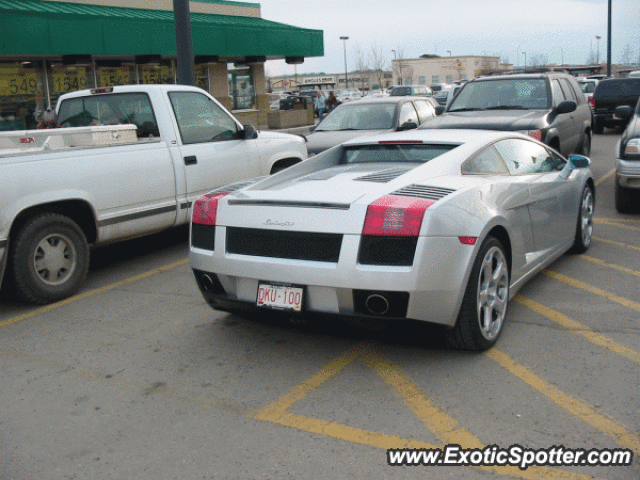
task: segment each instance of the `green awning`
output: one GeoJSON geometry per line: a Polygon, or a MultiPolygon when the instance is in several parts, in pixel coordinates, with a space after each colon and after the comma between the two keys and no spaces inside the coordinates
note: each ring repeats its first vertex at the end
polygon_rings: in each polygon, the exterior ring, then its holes
{"type": "MultiPolygon", "coordinates": [[[[0,55],[70,55],[74,54],[95,55],[176,55],[174,16],[172,11],[137,9],[37,0],[0,0],[0,55]]],[[[191,13],[193,48],[195,55],[286,57],[291,56],[311,57],[324,55],[322,30],[305,29],[254,17],[247,17],[191,13]]]]}

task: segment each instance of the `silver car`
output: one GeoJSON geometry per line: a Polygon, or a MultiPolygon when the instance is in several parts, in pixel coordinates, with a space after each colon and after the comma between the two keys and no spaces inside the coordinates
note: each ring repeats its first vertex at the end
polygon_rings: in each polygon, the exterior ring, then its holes
{"type": "Polygon", "coordinates": [[[200,198],[194,205],[190,244],[190,259],[197,283],[206,301],[217,310],[279,311],[291,315],[311,313],[369,318],[412,319],[448,326],[448,343],[460,349],[482,350],[492,347],[502,331],[510,299],[525,282],[569,249],[583,253],[592,241],[595,189],[588,158],[576,155],[568,159],[538,141],[519,133],[469,130],[414,130],[359,138],[329,150],[280,173],[251,183],[227,186],[200,198]]]}
{"type": "Polygon", "coordinates": [[[365,98],[354,102],[344,103],[326,116],[310,134],[306,135],[308,141],[307,148],[310,155],[317,154],[327,149],[340,144],[348,140],[362,136],[416,128],[428,119],[436,115],[437,102],[431,97],[381,97],[379,98],[365,98]]]}

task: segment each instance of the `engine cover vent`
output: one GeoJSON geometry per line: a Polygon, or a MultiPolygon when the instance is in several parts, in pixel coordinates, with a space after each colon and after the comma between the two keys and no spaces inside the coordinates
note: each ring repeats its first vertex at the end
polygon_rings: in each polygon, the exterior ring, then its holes
{"type": "Polygon", "coordinates": [[[391,193],[391,195],[414,197],[436,201],[441,199],[454,192],[455,192],[455,189],[446,188],[413,184],[406,187],[404,187],[391,193]]]}

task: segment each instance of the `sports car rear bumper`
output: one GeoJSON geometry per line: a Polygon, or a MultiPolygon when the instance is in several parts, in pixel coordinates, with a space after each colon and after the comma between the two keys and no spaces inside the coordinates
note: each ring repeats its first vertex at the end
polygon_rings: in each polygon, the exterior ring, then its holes
{"type": "Polygon", "coordinates": [[[357,235],[344,235],[337,263],[276,258],[227,253],[225,227],[216,227],[216,251],[191,247],[191,264],[203,295],[212,307],[224,310],[255,308],[259,283],[285,284],[304,288],[303,311],[348,316],[372,316],[414,319],[451,326],[455,324],[470,268],[477,246],[464,245],[455,237],[419,237],[416,247],[415,259],[412,266],[361,265],[357,262],[361,236],[357,235]],[[389,309],[383,313],[371,312],[366,301],[372,295],[383,296],[389,303],[389,309]]]}

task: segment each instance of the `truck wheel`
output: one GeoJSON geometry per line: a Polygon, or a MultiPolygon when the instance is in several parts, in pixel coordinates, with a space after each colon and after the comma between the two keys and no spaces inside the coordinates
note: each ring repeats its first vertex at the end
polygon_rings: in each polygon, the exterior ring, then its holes
{"type": "Polygon", "coordinates": [[[578,152],[579,154],[584,156],[589,157],[591,148],[591,136],[589,132],[584,132],[584,137],[583,135],[582,143],[578,152]]]}
{"type": "Polygon", "coordinates": [[[618,180],[615,183],[615,202],[616,210],[620,213],[633,213],[632,200],[632,196],[633,192],[629,189],[619,185],[618,180]]]}
{"type": "Polygon", "coordinates": [[[53,213],[45,213],[37,216],[28,221],[19,231],[15,239],[12,255],[12,265],[15,288],[19,297],[26,302],[43,304],[60,300],[73,294],[79,289],[87,274],[89,266],[89,248],[85,235],[76,223],[66,216],[53,213]]]}
{"type": "Polygon", "coordinates": [[[483,351],[493,346],[496,342],[502,331],[507,311],[509,296],[510,277],[508,264],[502,244],[496,239],[492,237],[487,237],[480,248],[472,269],[456,324],[447,335],[446,341],[452,347],[465,350],[483,351]]]}

